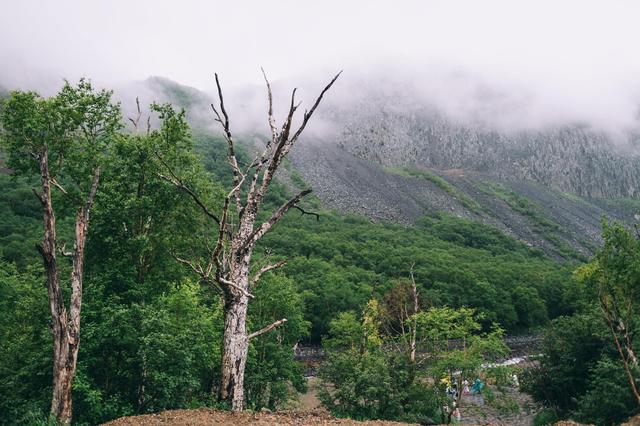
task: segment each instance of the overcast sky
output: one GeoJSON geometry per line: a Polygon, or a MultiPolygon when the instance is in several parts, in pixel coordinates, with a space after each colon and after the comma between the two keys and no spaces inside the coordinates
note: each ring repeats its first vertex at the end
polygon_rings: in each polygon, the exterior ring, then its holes
{"type": "Polygon", "coordinates": [[[305,75],[327,75],[344,68],[346,80],[355,76],[376,78],[381,70],[397,73],[399,78],[432,80],[424,85],[441,96],[450,93],[462,102],[469,92],[455,86],[465,84],[461,76],[534,101],[545,111],[555,107],[554,113],[622,126],[636,119],[640,88],[640,1],[607,1],[485,1],[401,1],[345,0],[339,1],[271,0],[252,1],[84,0],[6,0],[0,14],[0,81],[7,85],[30,85],[85,75],[108,85],[158,74],[202,89],[212,88],[212,73],[217,70],[229,84],[261,83],[260,66],[265,68],[273,80],[295,79],[305,75]]]}

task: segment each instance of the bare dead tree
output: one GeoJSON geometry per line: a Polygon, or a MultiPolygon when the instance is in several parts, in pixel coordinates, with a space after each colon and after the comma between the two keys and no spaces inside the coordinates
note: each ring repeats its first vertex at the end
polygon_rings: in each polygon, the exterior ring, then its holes
{"type": "Polygon", "coordinates": [[[242,411],[244,402],[244,374],[250,340],[270,331],[286,322],[285,317],[255,332],[249,333],[246,326],[248,305],[253,296],[250,289],[257,283],[262,274],[282,266],[284,262],[266,265],[252,275],[251,270],[252,253],[256,244],[290,209],[295,208],[305,214],[309,214],[297,204],[310,193],[311,189],[301,191],[275,211],[268,220],[258,224],[257,217],[271,183],[279,167],[301,135],[324,96],[339,77],[340,72],[325,86],[309,110],[305,111],[299,126],[294,131],[293,124],[295,114],[300,105],[295,99],[296,88],[292,92],[286,119],[279,128],[276,123],[273,108],[273,95],[270,83],[263,71],[267,90],[268,108],[267,114],[270,136],[264,147],[247,167],[240,167],[236,155],[236,144],[233,136],[220,82],[217,73],[215,79],[219,101],[217,106],[211,105],[215,120],[222,127],[223,135],[227,143],[227,159],[233,173],[232,189],[226,194],[221,214],[214,214],[182,180],[164,163],[169,175],[159,175],[190,196],[193,200],[216,224],[218,237],[215,245],[209,252],[206,264],[177,257],[178,261],[190,267],[204,282],[212,284],[221,290],[224,300],[224,331],[221,370],[222,375],[218,398],[229,403],[233,411],[242,411]]]}
{"type": "Polygon", "coordinates": [[[396,352],[406,354],[413,365],[419,365],[424,360],[417,357],[417,348],[424,342],[424,338],[419,339],[418,332],[418,318],[417,314],[420,312],[419,297],[414,271],[415,263],[411,263],[409,270],[410,281],[399,281],[390,291],[386,293],[383,299],[383,328],[388,335],[394,338],[388,340],[396,352]]]}
{"type": "Polygon", "coordinates": [[[411,287],[413,299],[413,318],[410,331],[411,335],[410,340],[410,359],[411,363],[415,364],[416,360],[416,348],[417,326],[417,314],[419,309],[417,288],[414,275],[414,269],[415,263],[412,263],[410,270],[411,281],[412,285],[411,287]]]}

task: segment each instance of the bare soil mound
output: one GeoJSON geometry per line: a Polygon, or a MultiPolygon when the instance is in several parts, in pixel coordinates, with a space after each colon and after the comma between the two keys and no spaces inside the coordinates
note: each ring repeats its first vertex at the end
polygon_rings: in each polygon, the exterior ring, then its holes
{"type": "Polygon", "coordinates": [[[396,426],[408,425],[404,423],[381,421],[370,421],[362,422],[346,419],[338,419],[333,417],[325,411],[321,410],[298,412],[279,412],[275,413],[263,412],[252,412],[234,413],[204,408],[190,410],[173,410],[152,414],[120,418],[104,424],[104,426],[153,426],[157,425],[168,426],[174,425],[187,426],[215,425],[224,426],[249,425],[280,425],[284,426],[303,425],[333,425],[354,426],[359,425],[396,426]]]}

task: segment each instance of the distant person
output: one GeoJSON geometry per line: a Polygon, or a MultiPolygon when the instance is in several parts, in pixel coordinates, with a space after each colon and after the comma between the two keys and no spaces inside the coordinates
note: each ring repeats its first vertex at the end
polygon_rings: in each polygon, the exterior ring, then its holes
{"type": "Polygon", "coordinates": [[[479,394],[481,393],[483,388],[484,388],[484,384],[478,377],[474,382],[472,386],[471,390],[473,394],[479,394]]]}
{"type": "Polygon", "coordinates": [[[464,379],[462,383],[463,389],[463,395],[467,395],[470,393],[469,384],[468,380],[466,379],[464,379]]]}
{"type": "Polygon", "coordinates": [[[459,408],[456,407],[453,412],[452,415],[452,420],[454,424],[459,424],[461,421],[461,414],[459,408]]]}

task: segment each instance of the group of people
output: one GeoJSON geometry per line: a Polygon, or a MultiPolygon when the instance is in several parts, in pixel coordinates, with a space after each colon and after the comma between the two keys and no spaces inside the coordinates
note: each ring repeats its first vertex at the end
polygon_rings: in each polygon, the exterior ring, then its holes
{"type": "MultiPolygon", "coordinates": [[[[450,405],[446,404],[443,408],[444,412],[451,415],[451,420],[455,423],[459,423],[461,420],[461,414],[457,404],[459,397],[458,393],[459,391],[457,382],[447,375],[441,379],[441,383],[445,385],[445,391],[447,396],[452,400],[450,405]]],[[[480,395],[485,386],[485,385],[480,378],[476,378],[474,382],[470,385],[469,381],[465,378],[461,383],[462,389],[462,396],[467,395],[480,395]]],[[[519,387],[519,381],[517,375],[514,373],[511,378],[513,386],[517,388],[519,387]]]]}
{"type": "MultiPolygon", "coordinates": [[[[458,384],[448,376],[444,376],[441,381],[445,386],[446,395],[452,400],[451,405],[448,404],[443,407],[444,412],[451,415],[451,420],[455,423],[459,423],[461,420],[461,414],[457,404],[459,397],[459,393],[458,384]]],[[[480,394],[482,391],[485,385],[480,378],[478,378],[470,385],[469,381],[465,379],[461,382],[462,388],[462,396],[467,395],[480,394]]]]}
{"type": "MultiPolygon", "coordinates": [[[[477,394],[481,393],[485,385],[480,378],[477,378],[470,387],[469,381],[465,378],[462,382],[462,395],[477,394]]],[[[440,381],[447,386],[445,386],[445,391],[447,395],[452,399],[458,401],[458,388],[457,383],[451,381],[450,377],[445,377],[440,381]]]]}

